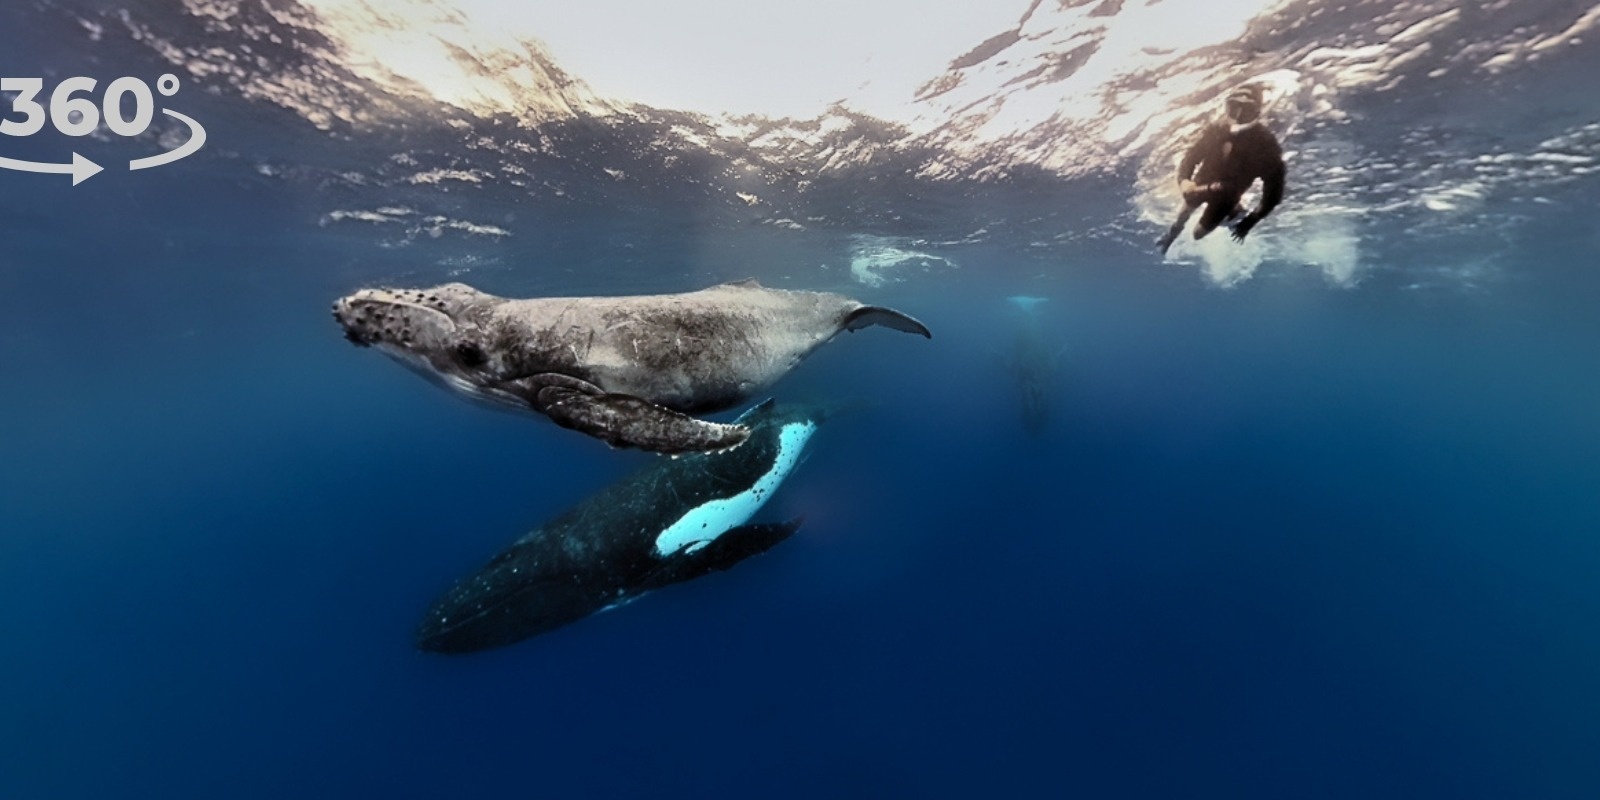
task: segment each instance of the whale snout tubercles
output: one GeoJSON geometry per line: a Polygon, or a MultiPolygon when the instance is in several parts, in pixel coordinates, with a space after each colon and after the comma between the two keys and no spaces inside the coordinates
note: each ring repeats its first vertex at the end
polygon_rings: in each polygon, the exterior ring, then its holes
{"type": "Polygon", "coordinates": [[[372,304],[362,302],[359,294],[338,299],[332,306],[332,315],[344,330],[344,338],[357,346],[366,347],[382,341],[381,332],[383,319],[381,311],[372,304]]]}
{"type": "Polygon", "coordinates": [[[344,340],[358,347],[370,347],[378,341],[371,332],[371,327],[364,324],[353,298],[340,298],[333,302],[333,322],[337,322],[344,330],[344,340]]]}
{"type": "Polygon", "coordinates": [[[344,329],[346,339],[360,346],[383,344],[412,348],[426,332],[434,336],[447,335],[457,327],[447,310],[444,301],[425,290],[364,289],[335,301],[332,311],[334,318],[344,329]]]}

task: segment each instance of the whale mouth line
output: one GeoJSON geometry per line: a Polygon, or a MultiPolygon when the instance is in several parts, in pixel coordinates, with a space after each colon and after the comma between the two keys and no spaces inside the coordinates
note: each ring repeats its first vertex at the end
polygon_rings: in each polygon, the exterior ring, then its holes
{"type": "Polygon", "coordinates": [[[359,347],[371,347],[379,341],[375,338],[368,334],[357,332],[354,328],[346,327],[343,338],[359,347]]]}

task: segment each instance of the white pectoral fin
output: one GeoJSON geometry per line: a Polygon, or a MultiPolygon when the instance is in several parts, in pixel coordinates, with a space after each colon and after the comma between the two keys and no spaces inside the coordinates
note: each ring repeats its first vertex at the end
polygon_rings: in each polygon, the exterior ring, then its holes
{"type": "Polygon", "coordinates": [[[785,424],[778,435],[778,448],[768,469],[743,490],[733,495],[710,500],[688,510],[680,518],[657,535],[655,543],[656,552],[659,557],[688,554],[714,543],[723,536],[745,524],[758,512],[798,464],[816,427],[810,421],[785,424]]]}

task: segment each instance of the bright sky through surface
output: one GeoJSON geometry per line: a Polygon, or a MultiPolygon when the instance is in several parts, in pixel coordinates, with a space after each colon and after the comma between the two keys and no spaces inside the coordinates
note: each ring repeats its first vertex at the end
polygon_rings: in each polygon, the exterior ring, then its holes
{"type": "Polygon", "coordinates": [[[918,85],[941,73],[949,61],[994,34],[1013,26],[1026,10],[1030,0],[980,0],[930,5],[924,0],[736,0],[592,0],[582,3],[548,1],[512,5],[495,0],[459,0],[458,5],[469,15],[494,18],[507,27],[528,31],[547,44],[558,63],[585,80],[598,94],[641,101],[654,106],[708,112],[751,112],[774,116],[812,117],[845,96],[860,97],[868,107],[908,101],[918,85]]]}
{"type": "MultiPolygon", "coordinates": [[[[590,0],[580,3],[553,0],[507,3],[502,0],[454,0],[437,5],[460,9],[472,29],[496,37],[529,37],[543,41],[558,64],[601,95],[660,107],[714,113],[758,113],[770,116],[815,117],[834,101],[851,96],[864,108],[906,103],[919,85],[942,72],[950,61],[991,36],[1014,26],[1028,8],[1029,0],[969,0],[932,6],[923,0],[685,0],[590,0]]],[[[426,25],[425,3],[369,1],[366,5],[396,23],[426,25]]],[[[358,0],[308,0],[318,10],[346,9],[363,4],[358,0]]]]}
{"type": "MultiPolygon", "coordinates": [[[[396,78],[458,107],[497,112],[523,109],[544,90],[519,62],[523,40],[540,41],[561,68],[585,82],[599,98],[691,111],[814,118],[834,102],[847,99],[852,109],[903,122],[919,115],[909,104],[917,88],[945,73],[951,62],[997,34],[1014,28],[1031,6],[1030,0],[967,0],[930,7],[924,0],[592,0],[585,2],[474,0],[301,0],[317,11],[350,69],[385,84],[396,78]],[[476,65],[460,59],[463,52],[476,53],[476,65]]],[[[1031,58],[1039,65],[1081,44],[1080,35],[1104,36],[1093,58],[1064,87],[1034,98],[1033,109],[1008,107],[1008,113],[1033,117],[1071,107],[1097,114],[1098,102],[1084,104],[1063,95],[1091,96],[1123,74],[1238,37],[1250,19],[1285,0],[1128,0],[1110,17],[1099,4],[1041,3],[1025,32],[1025,40],[1001,61],[1031,58]]],[[[993,86],[980,74],[968,74],[975,87],[997,92],[1016,77],[997,63],[977,68],[1001,83],[993,86]]]]}

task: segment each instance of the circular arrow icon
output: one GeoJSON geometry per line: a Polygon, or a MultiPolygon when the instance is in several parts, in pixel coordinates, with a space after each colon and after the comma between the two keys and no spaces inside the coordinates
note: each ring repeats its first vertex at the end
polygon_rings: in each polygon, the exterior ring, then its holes
{"type": "MultiPolygon", "coordinates": [[[[11,113],[23,115],[21,120],[0,118],[0,133],[12,136],[30,136],[42,130],[47,120],[62,134],[75,137],[87,135],[98,129],[102,120],[111,132],[126,137],[140,136],[148,128],[154,109],[154,98],[149,86],[138,78],[126,77],[111,81],[98,107],[89,97],[73,96],[95,90],[97,81],[83,76],[63,79],[51,94],[48,109],[36,99],[45,84],[40,78],[0,78],[0,91],[17,93],[11,100],[11,113]],[[124,115],[130,98],[133,114],[131,118],[124,115]]],[[[33,162],[0,157],[0,168],[27,172],[70,174],[73,187],[104,170],[101,166],[74,151],[70,163],[33,162]]],[[[130,171],[165,165],[194,154],[206,143],[206,133],[200,122],[170,109],[161,109],[162,113],[183,122],[189,129],[189,139],[171,151],[129,161],[130,171]]],[[[157,82],[156,89],[161,95],[169,97],[178,92],[179,82],[175,75],[167,72],[157,82]]]]}
{"type": "Polygon", "coordinates": [[[29,172],[70,174],[74,186],[102,171],[102,167],[74,151],[71,163],[62,164],[31,162],[0,157],[0,168],[29,172]]]}
{"type": "Polygon", "coordinates": [[[130,171],[144,169],[159,166],[173,162],[197,152],[206,142],[206,133],[203,127],[195,120],[183,114],[164,108],[163,113],[184,122],[190,130],[190,139],[182,145],[168,152],[144,158],[131,160],[129,164],[130,171]]]}

